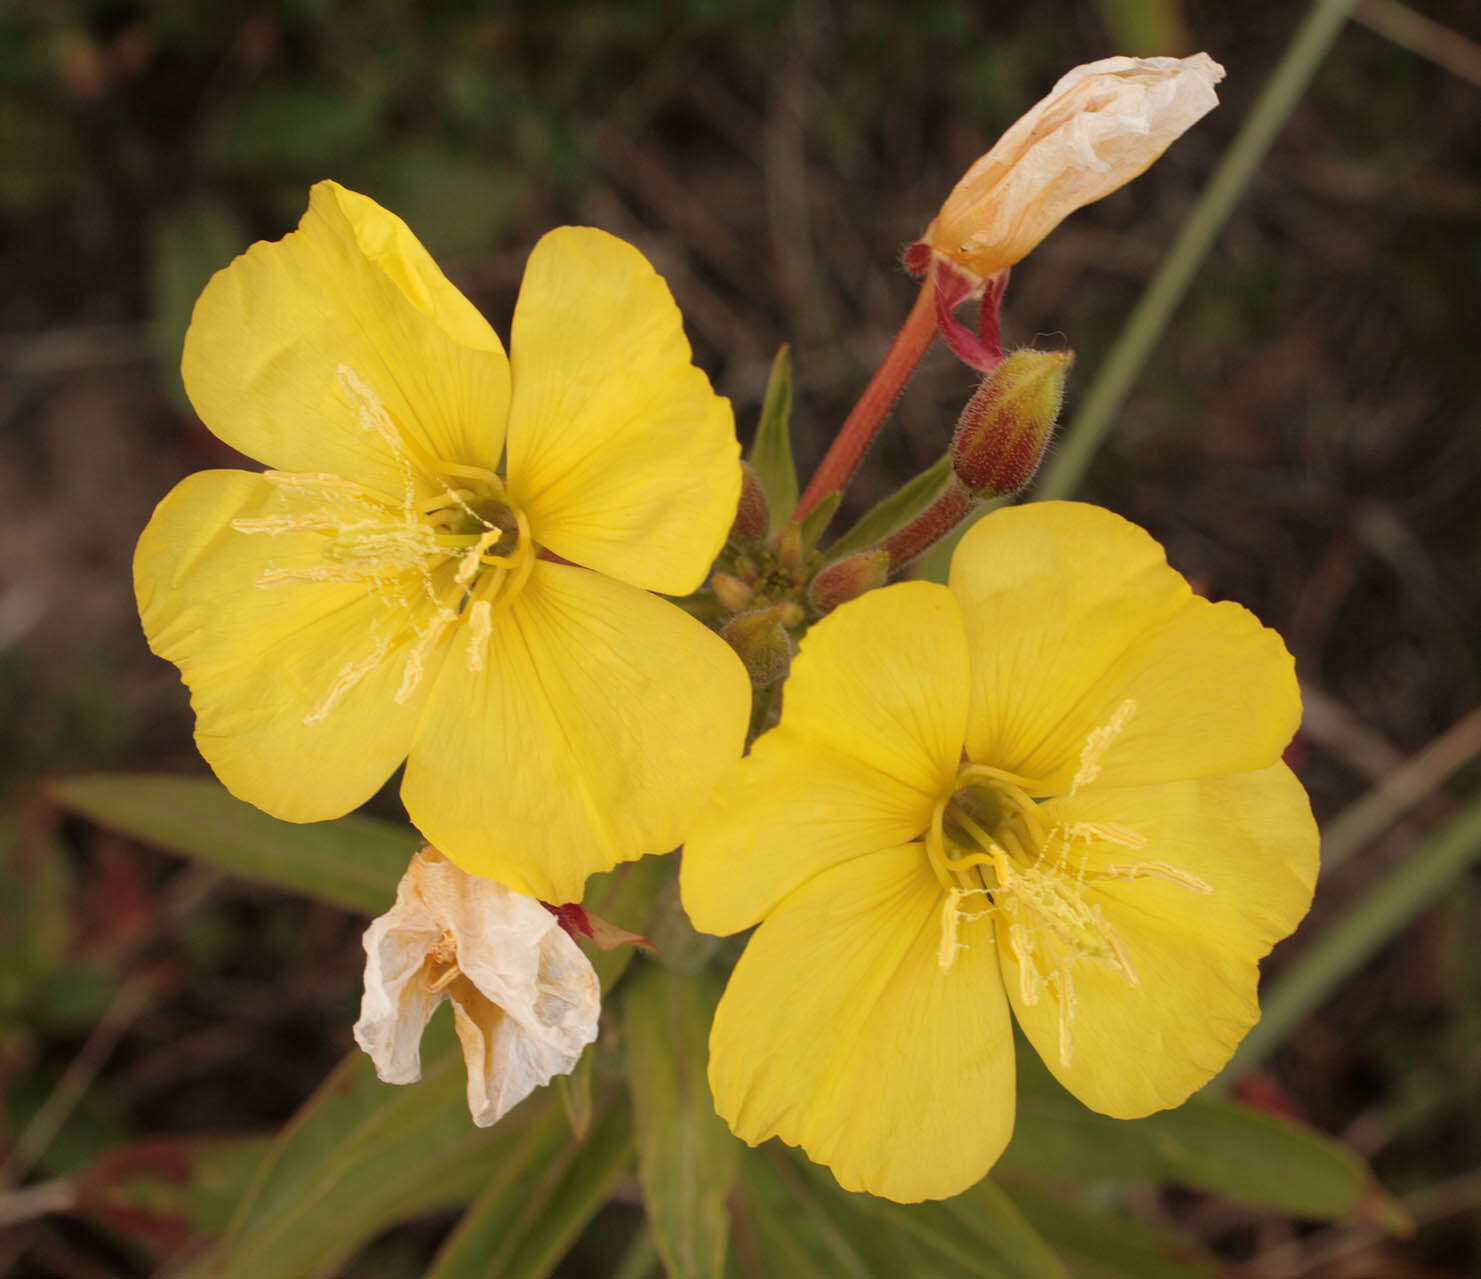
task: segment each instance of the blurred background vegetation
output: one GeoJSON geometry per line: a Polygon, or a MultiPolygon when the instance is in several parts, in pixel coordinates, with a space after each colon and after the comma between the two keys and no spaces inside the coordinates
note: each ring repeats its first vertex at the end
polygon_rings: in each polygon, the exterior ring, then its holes
{"type": "MultiPolygon", "coordinates": [[[[913,289],[896,262],[965,167],[1069,66],[1114,53],[1211,53],[1228,67],[1222,106],[1131,187],[1076,215],[1013,274],[1004,320],[1010,342],[1077,350],[1066,414],[1075,410],[1306,11],[1274,0],[1088,0],[1012,5],[969,0],[553,0],[502,4],[460,0],[7,0],[0,10],[0,1119],[8,1187],[46,1187],[130,1138],[259,1131],[285,1122],[347,1049],[359,991],[361,918],[226,878],[62,813],[42,790],[47,778],[94,768],[199,773],[185,690],[139,635],[128,578],[133,543],[156,501],[186,472],[240,461],[197,422],[182,394],[177,358],[190,307],[206,278],[252,241],[292,229],[314,180],[330,176],[396,210],[503,333],[529,245],[552,224],[591,223],[635,241],[671,282],[702,364],[750,434],[775,348],[793,344],[798,459],[807,474],[904,317],[913,289]]],[[[1242,601],[1287,637],[1307,692],[1307,719],[1292,756],[1320,818],[1348,823],[1310,921],[1265,967],[1277,979],[1347,920],[1403,896],[1402,875],[1481,791],[1481,362],[1475,357],[1481,266],[1481,52],[1475,0],[1364,0],[1340,32],[1137,379],[1077,492],[1144,524],[1205,594],[1242,601]]],[[[1419,1229],[1396,1242],[1365,1221],[1315,1228],[1207,1196],[1147,1189],[1129,1209],[1176,1225],[1252,1275],[1466,1274],[1481,1271],[1481,892],[1469,866],[1474,818],[1442,875],[1352,946],[1241,1085],[1243,1096],[1343,1137],[1409,1207],[1419,1229]]],[[[184,1228],[146,1215],[99,1224],[20,1211],[0,1235],[0,1273],[76,1276],[147,1274],[184,1228]]],[[[939,456],[973,376],[936,351],[906,395],[849,496],[854,514],[939,456]]],[[[345,1274],[415,1275],[447,1225],[437,1218],[378,1240],[345,1274]]],[[[568,1274],[607,1274],[601,1259],[576,1259],[568,1274]]]]}

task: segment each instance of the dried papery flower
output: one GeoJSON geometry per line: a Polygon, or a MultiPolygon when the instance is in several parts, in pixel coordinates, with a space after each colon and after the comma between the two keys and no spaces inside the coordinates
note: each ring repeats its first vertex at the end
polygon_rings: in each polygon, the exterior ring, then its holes
{"type": "MultiPolygon", "coordinates": [[[[971,277],[977,287],[1023,258],[1071,212],[1106,195],[1138,176],[1182,133],[1217,104],[1214,86],[1224,77],[1224,69],[1203,52],[1185,59],[1113,57],[1077,67],[1062,77],[1049,94],[1007,130],[991,150],[974,163],[952,191],[920,243],[971,277]]],[[[925,256],[917,245],[908,262],[922,270],[925,256]]]]}
{"type": "Polygon", "coordinates": [[[429,1018],[443,999],[451,1000],[468,1073],[468,1104],[476,1125],[490,1126],[537,1087],[574,1068],[584,1049],[597,1035],[601,989],[592,965],[549,908],[492,880],[465,873],[430,846],[417,853],[399,884],[395,906],[372,922],[363,937],[367,958],[361,1015],[354,1029],[355,1040],[373,1058],[379,1078],[388,1083],[410,1083],[420,1079],[420,1040],[429,1018]]]}

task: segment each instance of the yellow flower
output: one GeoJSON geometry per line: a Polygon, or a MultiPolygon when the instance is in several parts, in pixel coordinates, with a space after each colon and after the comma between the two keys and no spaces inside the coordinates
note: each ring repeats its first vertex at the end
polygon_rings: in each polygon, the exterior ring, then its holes
{"type": "Polygon", "coordinates": [[[545,235],[530,256],[513,322],[511,362],[488,323],[450,283],[401,221],[366,198],[326,181],[317,185],[299,229],[276,243],[259,243],[213,278],[197,304],[184,349],[183,376],[196,411],[221,439],[272,470],[199,472],[161,502],[135,551],[135,593],[150,646],[179,667],[193,697],[199,749],[231,792],[288,821],[340,816],[371,796],[405,759],[402,799],[421,832],[463,868],[554,903],[579,898],[587,874],[678,844],[716,777],[740,754],[749,708],[748,677],[724,641],[650,590],[683,595],[699,585],[724,540],[737,504],[741,476],[731,411],[694,366],[669,289],[636,249],[598,230],[566,227],[545,235]]]}
{"type": "Polygon", "coordinates": [[[778,1136],[832,1168],[841,1185],[906,1202],[957,1194],[985,1175],[1011,1136],[1015,1101],[1010,1003],[1026,1035],[1065,1087],[1098,1112],[1130,1118],[1178,1104],[1219,1070],[1257,1016],[1257,960],[1306,913],[1316,874],[1317,836],[1303,789],[1279,758],[1301,713],[1292,662],[1279,638],[1240,606],[1197,598],[1144,531],[1097,507],[1047,502],[989,514],[961,542],[946,587],[920,581],[893,585],[846,604],[809,631],[786,686],[783,718],[720,783],[689,837],[681,873],[683,900],[698,929],[726,935],[760,923],[730,981],[711,1031],[709,1076],[718,1111],[747,1143],[778,1136]]]}
{"type": "Polygon", "coordinates": [[[1218,103],[1213,86],[1223,78],[1223,68],[1202,52],[1187,59],[1113,57],[1072,69],[971,167],[954,188],[920,243],[970,275],[977,286],[1022,259],[1071,212],[1112,192],[1141,174],[1172,142],[1218,103]]]}

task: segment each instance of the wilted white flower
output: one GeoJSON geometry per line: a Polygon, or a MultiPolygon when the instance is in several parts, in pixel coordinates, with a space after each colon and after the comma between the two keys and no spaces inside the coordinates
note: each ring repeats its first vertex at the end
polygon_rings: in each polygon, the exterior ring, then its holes
{"type": "Polygon", "coordinates": [[[1224,77],[1224,69],[1203,52],[1185,59],[1113,57],[1077,67],[1062,77],[1049,94],[1012,125],[991,150],[974,163],[952,191],[909,261],[923,270],[928,249],[982,282],[1022,259],[1071,212],[1106,195],[1138,176],[1182,133],[1217,104],[1214,86],[1224,77]]]}
{"type": "Polygon", "coordinates": [[[363,938],[367,957],[361,1015],[353,1030],[357,1043],[372,1057],[381,1080],[407,1084],[420,1078],[420,1040],[429,1018],[443,999],[450,999],[468,1073],[468,1102],[475,1124],[489,1126],[536,1088],[573,1069],[586,1046],[596,1038],[600,1006],[600,984],[588,959],[542,903],[486,878],[465,873],[430,846],[417,853],[399,884],[394,907],[371,923],[363,938]]]}

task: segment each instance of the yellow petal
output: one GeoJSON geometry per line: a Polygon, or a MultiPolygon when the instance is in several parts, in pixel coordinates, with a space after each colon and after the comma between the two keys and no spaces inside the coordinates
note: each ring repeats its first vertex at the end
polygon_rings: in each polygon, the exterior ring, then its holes
{"type": "MultiPolygon", "coordinates": [[[[322,565],[323,538],[307,530],[249,534],[231,528],[232,520],[294,519],[318,514],[320,507],[244,471],[206,471],[185,479],[162,501],[138,543],[133,566],[140,617],[153,651],[176,664],[191,691],[199,750],[232,793],[285,820],[308,821],[340,816],[372,796],[405,756],[427,681],[399,706],[396,701],[411,647],[431,617],[421,578],[407,584],[286,581],[260,587],[264,573],[322,565]]],[[[424,658],[429,671],[435,667],[436,651],[424,658]]]]}
{"type": "Polygon", "coordinates": [[[1166,564],[1162,548],[1140,528],[1102,509],[1078,503],[1045,502],[993,512],[970,531],[954,555],[950,583],[964,616],[973,665],[967,748],[970,757],[1042,782],[1045,793],[1097,778],[1104,785],[1139,785],[1264,767],[1276,759],[1299,723],[1300,708],[1293,663],[1280,638],[1236,603],[1212,604],[1193,595],[1185,580],[1166,564]]]}
{"type": "Polygon", "coordinates": [[[587,570],[541,561],[508,612],[495,622],[481,661],[470,661],[467,642],[458,639],[441,671],[408,762],[402,792],[409,814],[428,839],[462,867],[554,904],[579,899],[587,876],[643,854],[666,852],[679,844],[721,772],[740,754],[750,707],[750,683],[734,652],[712,632],[670,603],[587,570]]]}
{"type": "Polygon", "coordinates": [[[753,925],[796,886],[835,863],[910,840],[926,830],[934,803],[950,790],[960,756],[965,720],[966,648],[956,604],[940,585],[910,581],[874,591],[837,609],[807,632],[787,682],[781,724],[758,740],[749,756],[723,779],[686,842],[681,880],[685,906],[699,929],[723,935],[753,925]]]}
{"type": "Polygon", "coordinates": [[[729,402],[713,393],[705,375],[693,365],[677,307],[664,281],[633,246],[596,229],[567,227],[544,235],[529,258],[513,322],[514,395],[508,437],[510,494],[529,514],[536,539],[563,557],[639,587],[681,596],[698,587],[724,542],[737,508],[740,489],[739,451],[729,402]]]}
{"type": "Polygon", "coordinates": [[[970,898],[962,901],[952,963],[941,967],[943,895],[918,844],[877,852],[823,872],[786,899],[751,938],[716,1013],[710,1041],[710,1080],[718,1111],[740,1138],[754,1145],[773,1136],[803,1148],[812,1159],[831,1168],[840,1185],[904,1202],[949,1197],[971,1186],[990,1170],[1012,1133],[1015,1090],[1012,1036],[989,923],[970,898]]]}
{"type": "Polygon", "coordinates": [[[1259,959],[1295,928],[1309,907],[1317,872],[1318,835],[1304,790],[1285,764],[1262,770],[1143,788],[1099,789],[1042,805],[1042,817],[1080,830],[1070,848],[1071,877],[1085,881],[1084,902],[1097,909],[1123,948],[1137,981],[1131,986],[1119,964],[1086,956],[1073,965],[1072,1057],[1068,1064],[1060,1056],[1060,996],[1052,984],[1041,985],[1036,1006],[1023,999],[1019,963],[999,928],[1005,982],[1024,1030],[1056,1077],[1086,1104],[1113,1117],[1132,1118],[1179,1104],[1216,1074],[1259,1015],[1256,993],[1259,959]]]}
{"type": "Polygon", "coordinates": [[[258,243],[213,277],[197,302],[183,352],[182,373],[195,410],[215,434],[245,454],[280,470],[339,474],[396,497],[435,474],[440,460],[493,470],[499,460],[509,399],[509,369],[498,338],[468,301],[453,288],[401,220],[369,200],[329,181],[316,184],[299,229],[276,243],[258,243]]]}

